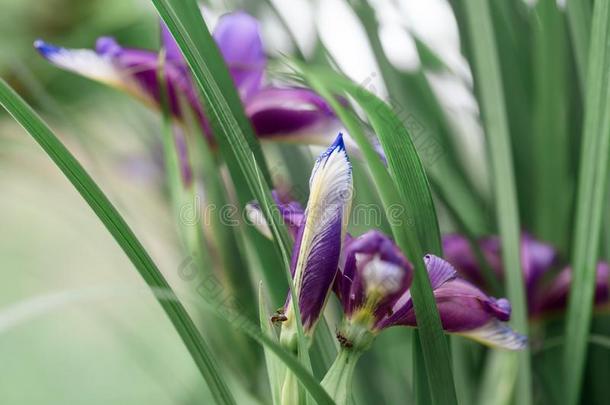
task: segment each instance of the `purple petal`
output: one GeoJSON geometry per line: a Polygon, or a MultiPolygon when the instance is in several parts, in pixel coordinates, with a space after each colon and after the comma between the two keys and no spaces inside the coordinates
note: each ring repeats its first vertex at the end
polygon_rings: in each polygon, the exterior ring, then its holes
{"type": "Polygon", "coordinates": [[[166,58],[173,61],[177,63],[183,64],[185,63],[181,52],[177,44],[168,28],[162,20],[160,23],[161,37],[161,43],[166,52],[166,58]]]}
{"type": "Polygon", "coordinates": [[[532,294],[535,287],[538,282],[545,273],[551,269],[556,262],[557,256],[557,252],[549,245],[536,240],[528,234],[524,233],[521,239],[521,258],[523,269],[524,282],[526,283],[526,290],[528,293],[528,298],[532,294]]]}
{"type": "MultiPolygon", "coordinates": [[[[543,313],[556,311],[566,309],[572,278],[572,271],[570,267],[566,267],[553,279],[549,285],[545,287],[541,287],[541,292],[535,295],[532,313],[539,315],[543,313]]],[[[609,289],[608,285],[609,269],[608,264],[604,262],[600,262],[597,266],[596,271],[594,299],[594,303],[598,305],[607,303],[609,298],[609,289]]]]}
{"type": "Polygon", "coordinates": [[[340,125],[338,120],[329,106],[322,98],[312,91],[304,88],[269,88],[262,89],[252,96],[246,103],[246,111],[258,135],[263,138],[290,137],[286,140],[316,143],[322,142],[327,143],[329,134],[335,133],[340,125]]]}
{"type": "Polygon", "coordinates": [[[455,279],[445,284],[433,292],[436,299],[444,329],[450,332],[457,332],[475,329],[483,326],[493,319],[501,321],[509,321],[511,310],[509,302],[505,299],[501,299],[497,300],[488,296],[473,285],[463,280],[455,279]]]}
{"type": "MultiPolygon", "coordinates": [[[[299,231],[293,251],[291,270],[294,280],[304,327],[311,332],[323,308],[336,275],[351,203],[352,189],[352,176],[351,167],[345,149],[340,133],[334,144],[317,159],[310,181],[310,195],[303,223],[299,231]]],[[[287,301],[286,312],[288,317],[292,307],[287,301]]]]}
{"type": "Polygon", "coordinates": [[[424,263],[425,263],[430,281],[431,287],[433,291],[440,287],[447,282],[457,277],[457,273],[450,263],[432,254],[429,254],[424,257],[424,263]]]}
{"type": "MultiPolygon", "coordinates": [[[[444,330],[448,332],[463,332],[481,328],[492,320],[507,321],[510,317],[510,304],[504,299],[497,300],[488,296],[469,282],[459,279],[451,279],[434,290],[434,295],[444,330]]],[[[417,326],[414,308],[411,304],[399,318],[385,320],[379,327],[385,327],[397,324],[412,326],[417,326]]]]}
{"type": "MultiPolygon", "coordinates": [[[[458,234],[450,234],[443,237],[443,248],[444,258],[454,266],[459,276],[479,286],[486,287],[479,263],[473,251],[467,238],[458,234]]],[[[499,257],[489,245],[487,249],[481,249],[485,257],[497,274],[500,272],[500,266],[499,257]]]]}
{"type": "Polygon", "coordinates": [[[244,12],[235,12],[221,17],[214,31],[214,38],[223,56],[243,100],[247,100],[261,87],[266,63],[266,59],[260,34],[260,24],[255,18],[244,12]]]}
{"type": "MultiPolygon", "coordinates": [[[[130,49],[124,48],[121,53],[115,56],[115,62],[118,66],[133,77],[144,91],[153,101],[156,105],[160,104],[161,89],[159,84],[158,77],[159,56],[155,52],[136,49],[130,49]]],[[[205,129],[207,125],[199,99],[188,72],[182,64],[166,59],[164,66],[164,74],[166,82],[168,99],[171,112],[178,117],[184,116],[180,99],[183,97],[185,102],[191,107],[205,129]]]]}

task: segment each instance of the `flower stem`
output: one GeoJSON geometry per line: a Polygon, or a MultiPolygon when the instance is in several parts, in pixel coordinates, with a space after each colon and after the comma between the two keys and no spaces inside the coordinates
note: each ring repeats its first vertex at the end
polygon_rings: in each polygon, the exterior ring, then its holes
{"type": "Polygon", "coordinates": [[[306,398],[304,390],[299,385],[298,379],[294,373],[289,369],[287,369],[284,377],[284,381],[282,385],[281,394],[281,405],[302,405],[306,404],[306,398]]]}
{"type": "Polygon", "coordinates": [[[347,405],[352,402],[351,391],[353,375],[357,361],[362,353],[361,351],[356,351],[346,348],[342,348],[334,362],[322,381],[322,386],[335,401],[337,405],[347,405]]]}

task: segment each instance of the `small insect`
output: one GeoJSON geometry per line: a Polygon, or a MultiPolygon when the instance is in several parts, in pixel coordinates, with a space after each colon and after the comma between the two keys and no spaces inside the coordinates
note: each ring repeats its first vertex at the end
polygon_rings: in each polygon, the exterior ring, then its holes
{"type": "Polygon", "coordinates": [[[353,346],[352,342],[349,341],[346,337],[341,334],[341,332],[337,332],[336,337],[342,347],[348,348],[352,348],[353,346]]]}
{"type": "Polygon", "coordinates": [[[285,315],[284,310],[283,308],[278,308],[273,316],[271,316],[271,322],[274,324],[283,322],[287,320],[287,318],[285,315]]]}

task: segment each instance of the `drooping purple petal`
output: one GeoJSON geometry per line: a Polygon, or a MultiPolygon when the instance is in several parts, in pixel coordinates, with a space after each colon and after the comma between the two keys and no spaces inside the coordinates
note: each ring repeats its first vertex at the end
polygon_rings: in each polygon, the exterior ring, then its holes
{"type": "MultiPolygon", "coordinates": [[[[52,63],[62,68],[125,91],[148,104],[156,107],[160,105],[161,86],[158,79],[159,57],[156,52],[138,49],[123,48],[112,37],[101,37],[96,42],[95,50],[81,49],[67,49],[48,44],[37,40],[34,45],[41,54],[52,63]]],[[[208,135],[210,135],[196,91],[192,84],[188,72],[182,63],[166,59],[163,67],[170,110],[177,117],[183,117],[180,98],[184,97],[184,103],[192,108],[195,115],[208,135]]]]}
{"type": "MultiPolygon", "coordinates": [[[[310,195],[302,224],[294,246],[291,267],[303,323],[306,330],[311,331],[324,306],[336,275],[351,203],[352,191],[352,171],[340,133],[334,144],[317,159],[310,180],[310,195]]],[[[289,295],[286,307],[286,314],[289,319],[292,308],[289,295]]]]}
{"type": "Polygon", "coordinates": [[[263,138],[275,139],[280,137],[287,141],[317,143],[327,144],[329,134],[335,133],[340,126],[339,121],[328,104],[322,98],[312,91],[304,88],[276,88],[271,87],[262,89],[246,101],[246,111],[251,120],[258,135],[263,138]]]}
{"type": "MultiPolygon", "coordinates": [[[[443,329],[448,332],[460,334],[492,346],[512,350],[518,350],[523,348],[528,341],[525,337],[515,332],[503,322],[509,321],[511,310],[510,303],[505,299],[496,299],[488,296],[475,286],[464,280],[457,278],[453,278],[443,283],[433,290],[443,329]]],[[[405,325],[415,327],[417,323],[414,309],[411,304],[408,310],[400,320],[394,320],[395,324],[405,325]]],[[[392,326],[383,324],[379,327],[392,326]]]]}
{"type": "Polygon", "coordinates": [[[213,33],[214,38],[229,68],[231,74],[243,100],[246,101],[260,89],[264,75],[266,60],[260,33],[260,24],[255,18],[244,12],[234,12],[221,17],[213,33]]]}
{"type": "MultiPolygon", "coordinates": [[[[545,313],[566,309],[572,278],[572,271],[570,267],[566,267],[551,281],[549,285],[541,287],[540,293],[536,295],[535,300],[532,306],[532,311],[534,315],[539,315],[545,313]]],[[[608,264],[604,262],[599,262],[596,268],[595,286],[594,295],[594,304],[599,305],[608,303],[609,299],[609,288],[608,284],[609,274],[609,269],[608,264]]]]}

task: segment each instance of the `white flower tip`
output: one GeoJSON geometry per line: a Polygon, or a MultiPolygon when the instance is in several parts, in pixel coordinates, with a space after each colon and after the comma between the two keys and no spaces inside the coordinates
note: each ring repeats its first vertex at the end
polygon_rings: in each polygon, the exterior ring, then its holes
{"type": "Polygon", "coordinates": [[[266,220],[258,203],[248,203],[245,208],[247,218],[258,231],[263,235],[269,239],[274,239],[270,228],[266,220]]]}
{"type": "Polygon", "coordinates": [[[52,55],[58,53],[56,52],[60,52],[62,48],[56,46],[48,43],[40,39],[37,39],[33,44],[36,50],[44,57],[48,59],[52,57],[52,55]]]}

